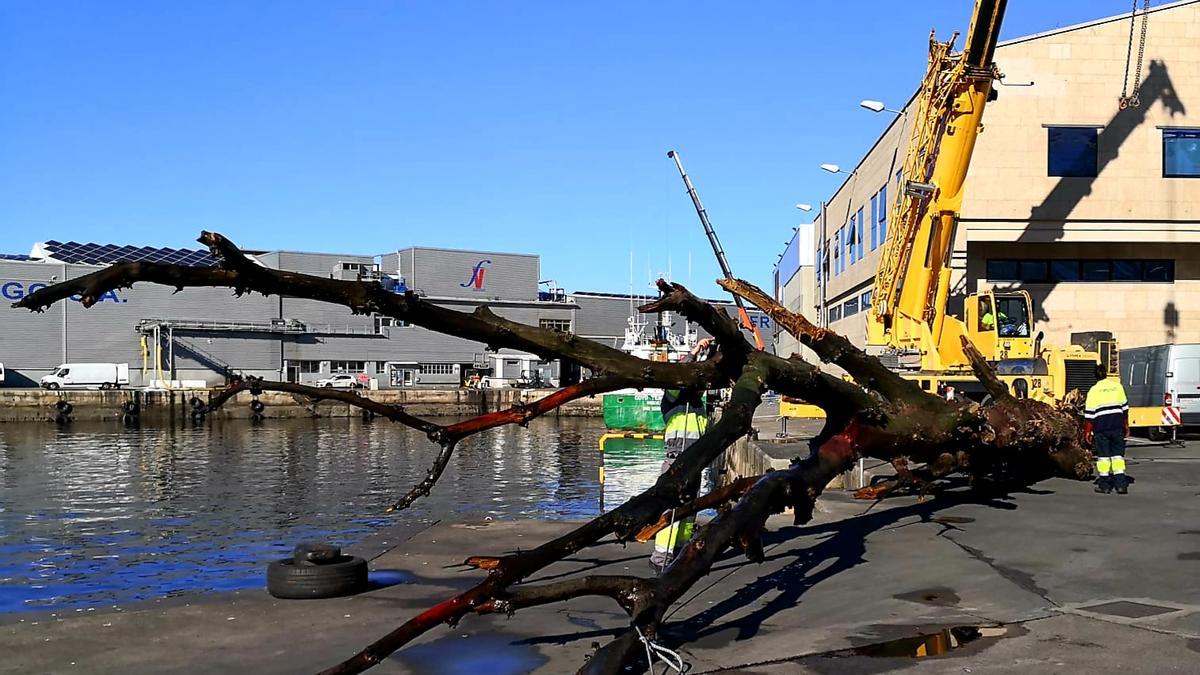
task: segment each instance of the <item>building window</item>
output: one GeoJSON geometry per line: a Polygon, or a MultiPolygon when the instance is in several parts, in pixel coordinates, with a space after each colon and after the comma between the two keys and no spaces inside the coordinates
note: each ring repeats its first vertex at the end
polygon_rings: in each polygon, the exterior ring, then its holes
{"type": "Polygon", "coordinates": [[[1091,259],[1037,260],[1013,260],[998,259],[986,261],[987,280],[1033,283],[1086,282],[1136,282],[1169,283],[1174,281],[1174,260],[1091,259]]]}
{"type": "Polygon", "coordinates": [[[387,361],[375,361],[375,374],[382,374],[386,373],[387,369],[387,361]]]}
{"type": "Polygon", "coordinates": [[[871,198],[871,205],[872,223],[870,231],[871,233],[871,250],[875,250],[877,248],[879,240],[878,233],[878,222],[877,218],[878,212],[878,195],[873,195],[871,198]]]}
{"type": "Polygon", "coordinates": [[[888,216],[887,197],[887,187],[885,184],[880,190],[878,196],[879,203],[878,220],[879,240],[880,246],[886,241],[887,233],[887,220],[888,216]]]}
{"type": "Polygon", "coordinates": [[[840,274],[844,268],[844,256],[843,254],[844,240],[843,228],[838,228],[835,233],[834,246],[834,253],[835,275],[840,274]]]}
{"type": "Polygon", "coordinates": [[[1048,176],[1057,177],[1095,177],[1098,173],[1098,129],[1094,127],[1048,127],[1048,176]]]}
{"type": "Polygon", "coordinates": [[[872,291],[869,290],[862,293],[860,297],[860,301],[861,311],[867,311],[871,306],[871,301],[872,291]]]}
{"type": "Polygon", "coordinates": [[[865,240],[864,235],[865,225],[864,210],[861,206],[857,214],[858,227],[857,228],[857,240],[856,242],[857,260],[862,260],[864,255],[864,248],[865,240]]]}
{"type": "Polygon", "coordinates": [[[336,360],[337,361],[330,361],[330,373],[361,373],[365,371],[365,361],[336,360]]]}
{"type": "Polygon", "coordinates": [[[1163,177],[1177,178],[1182,177],[1200,177],[1200,129],[1163,129],[1163,177]]]}
{"type": "Polygon", "coordinates": [[[571,320],[567,319],[539,319],[539,328],[548,329],[561,332],[571,332],[571,320]]]}
{"type": "Polygon", "coordinates": [[[442,375],[451,375],[455,373],[455,364],[451,363],[420,363],[418,367],[421,374],[442,375]]]}
{"type": "Polygon", "coordinates": [[[316,374],[321,372],[320,366],[321,362],[317,360],[295,360],[288,363],[295,366],[299,374],[316,374]]]}
{"type": "Polygon", "coordinates": [[[859,312],[859,297],[854,297],[842,304],[842,318],[851,316],[859,312]]]}
{"type": "Polygon", "coordinates": [[[831,323],[838,321],[841,317],[841,312],[840,314],[841,306],[833,306],[828,311],[828,322],[831,323]]]}
{"type": "Polygon", "coordinates": [[[855,247],[856,229],[856,215],[851,215],[846,231],[847,245],[847,258],[850,265],[853,265],[856,259],[855,247]]]}

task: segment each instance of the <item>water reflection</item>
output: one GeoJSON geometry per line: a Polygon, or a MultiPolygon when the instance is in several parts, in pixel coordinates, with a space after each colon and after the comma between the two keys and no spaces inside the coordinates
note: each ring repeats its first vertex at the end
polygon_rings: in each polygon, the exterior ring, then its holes
{"type": "MultiPolygon", "coordinates": [[[[399,493],[422,478],[437,449],[417,432],[387,422],[363,423],[357,420],[273,420],[265,424],[219,420],[200,426],[123,429],[114,424],[0,425],[0,612],[106,605],[191,592],[260,587],[266,562],[287,553],[298,540],[319,539],[348,546],[382,526],[488,514],[498,518],[587,518],[600,513],[599,454],[595,443],[603,428],[598,419],[535,420],[528,429],[500,428],[463,442],[436,491],[405,512],[385,517],[384,511],[399,493]]],[[[661,460],[661,448],[645,457],[651,483],[661,460]]],[[[626,481],[620,492],[630,494],[649,485],[626,481]]],[[[605,500],[608,507],[620,503],[611,491],[605,500]]]]}

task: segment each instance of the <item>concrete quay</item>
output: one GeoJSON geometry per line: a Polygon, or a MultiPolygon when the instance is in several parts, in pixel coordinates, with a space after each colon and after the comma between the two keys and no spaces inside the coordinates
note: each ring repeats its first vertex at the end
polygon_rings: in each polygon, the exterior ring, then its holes
{"type": "MultiPolygon", "coordinates": [[[[695,673],[1011,673],[1192,673],[1200,658],[1200,443],[1180,448],[1134,448],[1129,471],[1137,479],[1128,496],[1094,494],[1089,483],[1055,479],[1014,494],[985,496],[954,489],[924,501],[901,497],[874,504],[853,501],[844,491],[827,493],[813,522],[799,528],[782,516],[770,520],[765,563],[750,566],[732,552],[671,612],[668,637],[695,673]],[[893,653],[894,640],[931,635],[949,627],[983,628],[982,636],[938,657],[868,656],[871,652],[893,653]]],[[[495,554],[530,547],[569,529],[570,522],[442,522],[422,531],[407,531],[399,519],[396,531],[381,533],[358,550],[371,558],[376,589],[348,599],[277,601],[260,590],[53,615],[0,616],[0,673],[310,673],[333,664],[425,608],[472,585],[482,574],[457,565],[469,554],[495,554]]],[[[380,673],[572,673],[594,649],[628,625],[624,614],[606,599],[581,599],[520,612],[515,616],[466,617],[457,627],[440,627],[373,670],[380,673]]],[[[605,544],[582,552],[528,580],[533,584],[573,572],[647,574],[648,545],[605,544]]]]}
{"type": "MultiPolygon", "coordinates": [[[[143,421],[186,419],[189,413],[188,402],[195,396],[206,402],[215,390],[173,390],[161,391],[139,390],[74,390],[0,389],[0,422],[53,421],[57,414],[56,404],[60,401],[70,402],[73,408],[71,418],[82,421],[121,420],[123,403],[136,397],[141,403],[143,421]]],[[[552,390],[514,389],[415,389],[361,390],[361,394],[373,400],[404,406],[409,412],[419,416],[471,416],[507,408],[518,402],[531,401],[548,395],[552,390]]],[[[266,407],[263,414],[266,418],[323,417],[344,417],[358,415],[360,411],[347,404],[332,402],[310,403],[306,398],[287,394],[267,392],[258,397],[266,407]]],[[[569,402],[552,413],[559,416],[601,416],[601,397],[592,397],[569,402]]],[[[253,414],[249,406],[254,397],[244,391],[211,416],[223,418],[248,418],[253,414]]]]}

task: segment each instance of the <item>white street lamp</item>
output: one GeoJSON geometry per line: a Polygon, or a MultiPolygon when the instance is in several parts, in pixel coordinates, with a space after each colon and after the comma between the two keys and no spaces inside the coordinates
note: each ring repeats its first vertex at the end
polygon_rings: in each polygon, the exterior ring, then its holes
{"type": "Polygon", "coordinates": [[[810,212],[812,209],[812,205],[805,203],[797,203],[794,207],[798,209],[805,212],[810,212]]]}
{"type": "Polygon", "coordinates": [[[904,111],[887,108],[883,102],[874,100],[862,100],[860,103],[860,107],[876,113],[884,112],[885,111],[900,115],[905,115],[904,111]]]}

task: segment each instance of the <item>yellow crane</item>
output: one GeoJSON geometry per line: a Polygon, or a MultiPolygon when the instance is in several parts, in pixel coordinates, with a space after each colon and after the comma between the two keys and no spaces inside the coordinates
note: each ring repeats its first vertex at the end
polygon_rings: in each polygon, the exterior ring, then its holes
{"type": "Polygon", "coordinates": [[[950,274],[949,260],[964,195],[964,185],[986,104],[994,99],[993,82],[1002,77],[993,61],[1007,0],[977,0],[962,52],[954,53],[957,32],[949,41],[939,42],[931,32],[927,73],[910,109],[911,135],[902,171],[904,182],[892,207],[888,232],[878,264],[867,322],[869,345],[886,347],[908,367],[904,374],[933,391],[946,384],[969,392],[978,386],[960,341],[967,336],[1020,398],[1060,399],[1071,389],[1088,387],[1095,381],[1095,364],[1103,361],[1116,373],[1116,343],[1096,340],[1096,348],[1106,355],[1074,346],[1065,349],[1041,345],[1041,336],[1034,337],[1032,300],[1026,291],[970,293],[966,298],[963,319],[947,314],[950,274]]]}

